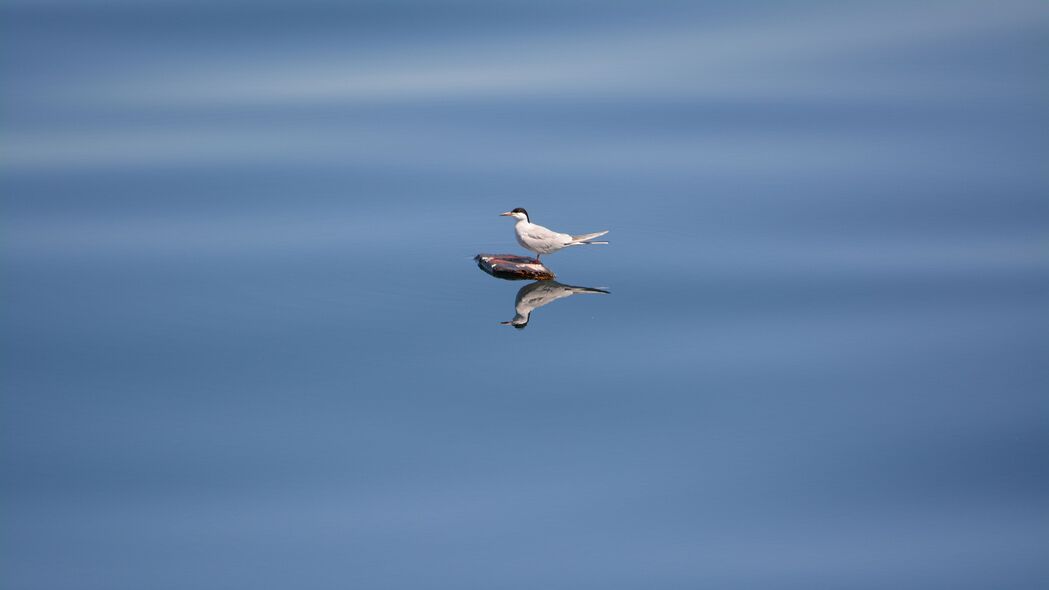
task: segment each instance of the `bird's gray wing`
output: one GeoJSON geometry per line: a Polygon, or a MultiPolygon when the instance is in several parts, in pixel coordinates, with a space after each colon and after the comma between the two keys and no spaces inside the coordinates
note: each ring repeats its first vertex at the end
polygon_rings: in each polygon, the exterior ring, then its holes
{"type": "Polygon", "coordinates": [[[526,236],[534,240],[562,243],[566,243],[572,240],[571,235],[556,232],[541,226],[533,226],[524,232],[526,236]]]}

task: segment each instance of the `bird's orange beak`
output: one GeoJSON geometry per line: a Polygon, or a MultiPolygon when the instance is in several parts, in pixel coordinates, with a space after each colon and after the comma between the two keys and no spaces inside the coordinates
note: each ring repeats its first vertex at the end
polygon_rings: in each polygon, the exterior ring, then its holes
{"type": "Polygon", "coordinates": [[[499,214],[501,216],[511,216],[514,214],[511,212],[504,212],[499,214]]]}

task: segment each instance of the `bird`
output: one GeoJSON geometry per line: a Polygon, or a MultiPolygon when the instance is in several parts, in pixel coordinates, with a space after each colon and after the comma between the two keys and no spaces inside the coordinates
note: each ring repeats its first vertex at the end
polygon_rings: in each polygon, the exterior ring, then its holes
{"type": "Polygon", "coordinates": [[[541,254],[549,254],[571,246],[598,244],[608,244],[608,241],[594,241],[595,238],[605,235],[609,230],[592,233],[577,235],[556,232],[540,225],[532,223],[526,210],[519,207],[499,215],[516,218],[515,232],[518,243],[524,248],[536,254],[535,261],[541,263],[540,258],[541,254]]]}
{"type": "Polygon", "coordinates": [[[562,284],[553,280],[541,280],[522,287],[518,292],[515,299],[515,316],[511,321],[500,322],[501,325],[511,325],[519,330],[527,327],[531,314],[535,309],[559,299],[582,293],[599,294],[609,294],[607,290],[597,288],[583,287],[562,284]]]}

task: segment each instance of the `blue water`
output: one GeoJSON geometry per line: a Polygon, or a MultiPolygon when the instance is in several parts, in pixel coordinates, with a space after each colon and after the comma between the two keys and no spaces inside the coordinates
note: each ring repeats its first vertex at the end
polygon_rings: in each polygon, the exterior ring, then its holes
{"type": "Polygon", "coordinates": [[[1049,585],[1049,369],[1046,37],[1049,14],[1040,2],[747,2],[258,2],[6,0],[0,16],[0,585],[11,589],[534,588],[1034,588],[1049,585]],[[544,257],[562,283],[609,290],[557,300],[534,310],[525,329],[508,328],[522,283],[491,278],[471,260],[479,252],[521,253],[503,211],[525,206],[536,222],[573,234],[608,229],[610,245],[576,248],[544,257]]]}

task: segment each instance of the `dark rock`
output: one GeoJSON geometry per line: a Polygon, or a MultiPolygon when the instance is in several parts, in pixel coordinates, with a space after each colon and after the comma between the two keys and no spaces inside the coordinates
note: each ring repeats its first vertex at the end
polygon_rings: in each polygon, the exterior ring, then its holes
{"type": "Polygon", "coordinates": [[[543,264],[530,257],[508,254],[477,254],[474,259],[482,270],[495,277],[510,280],[550,280],[555,278],[555,274],[543,264]]]}

